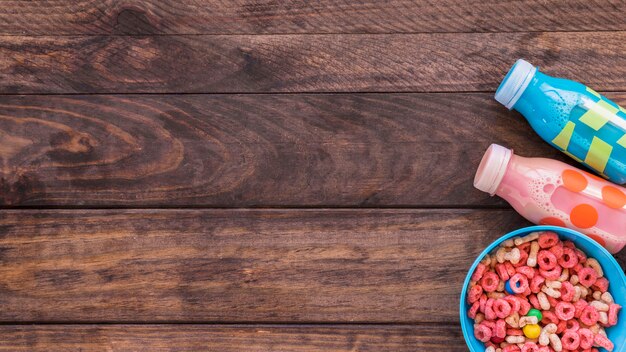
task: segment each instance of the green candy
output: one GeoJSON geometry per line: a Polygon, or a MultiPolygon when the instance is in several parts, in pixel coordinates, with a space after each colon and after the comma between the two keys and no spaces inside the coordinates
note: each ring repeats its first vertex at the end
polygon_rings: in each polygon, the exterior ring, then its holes
{"type": "Polygon", "coordinates": [[[541,321],[542,319],[542,314],[539,310],[532,308],[534,309],[530,309],[526,315],[527,316],[533,316],[537,317],[538,321],[541,321]]]}

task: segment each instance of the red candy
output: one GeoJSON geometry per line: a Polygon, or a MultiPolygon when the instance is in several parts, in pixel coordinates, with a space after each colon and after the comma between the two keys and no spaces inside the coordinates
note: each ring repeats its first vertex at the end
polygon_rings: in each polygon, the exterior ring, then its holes
{"type": "Polygon", "coordinates": [[[578,264],[579,259],[574,250],[570,248],[565,248],[564,247],[562,256],[558,259],[558,264],[562,266],[564,268],[572,268],[578,264]]]}
{"type": "Polygon", "coordinates": [[[574,318],[575,312],[575,308],[573,304],[566,302],[560,301],[562,302],[557,303],[555,309],[555,313],[557,317],[561,320],[562,320],[566,321],[574,318]]]}
{"type": "Polygon", "coordinates": [[[588,305],[588,306],[584,308],[581,314],[580,319],[585,325],[590,326],[596,324],[599,319],[599,314],[595,307],[588,305]]]}
{"type": "Polygon", "coordinates": [[[563,281],[560,291],[562,300],[567,302],[571,302],[573,300],[575,293],[575,288],[570,282],[566,281],[564,283],[563,281]]]}
{"type": "Polygon", "coordinates": [[[525,290],[529,288],[528,279],[523,274],[517,273],[510,278],[509,283],[512,291],[518,294],[524,293],[525,290]]]}
{"type": "Polygon", "coordinates": [[[597,274],[594,269],[590,268],[582,268],[582,269],[578,271],[578,275],[580,284],[586,287],[590,287],[596,282],[598,277],[597,274]]]}
{"type": "Polygon", "coordinates": [[[495,313],[496,316],[501,319],[508,317],[511,312],[511,305],[504,299],[497,299],[493,304],[493,309],[495,313]]]}
{"type": "Polygon", "coordinates": [[[537,263],[542,270],[550,270],[555,268],[558,263],[557,262],[557,257],[551,252],[546,250],[542,250],[538,252],[537,259],[537,263]]]}
{"type": "Polygon", "coordinates": [[[580,343],[580,339],[579,335],[575,332],[571,331],[566,331],[563,335],[561,339],[562,346],[564,349],[571,350],[575,350],[579,347],[580,343]]]}

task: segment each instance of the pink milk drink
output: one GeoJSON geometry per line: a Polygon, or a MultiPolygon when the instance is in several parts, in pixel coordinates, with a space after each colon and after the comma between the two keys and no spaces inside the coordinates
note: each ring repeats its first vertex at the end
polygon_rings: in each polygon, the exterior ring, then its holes
{"type": "Polygon", "coordinates": [[[594,239],[612,253],[620,251],[626,244],[626,189],[562,162],[544,158],[527,158],[514,155],[512,150],[492,143],[483,157],[474,180],[474,186],[479,190],[502,197],[519,213],[533,223],[566,227],[579,231],[594,239]]]}

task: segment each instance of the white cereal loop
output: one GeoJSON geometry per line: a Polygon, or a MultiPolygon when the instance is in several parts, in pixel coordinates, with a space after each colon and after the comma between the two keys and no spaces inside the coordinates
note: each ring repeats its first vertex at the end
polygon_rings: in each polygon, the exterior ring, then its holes
{"type": "Polygon", "coordinates": [[[549,337],[551,347],[557,352],[561,352],[563,350],[560,338],[555,333],[551,333],[549,337]]]}
{"type": "Polygon", "coordinates": [[[535,316],[524,316],[519,319],[519,327],[521,328],[527,325],[536,324],[538,324],[538,318],[535,316]]]}
{"type": "Polygon", "coordinates": [[[505,322],[510,326],[513,328],[519,328],[519,318],[520,320],[519,313],[517,312],[514,313],[509,316],[510,317],[505,318],[505,322]]]}
{"type": "Polygon", "coordinates": [[[505,261],[509,261],[514,265],[518,264],[521,259],[521,253],[519,249],[514,247],[511,251],[504,254],[504,259],[505,261]]]}
{"type": "Polygon", "coordinates": [[[533,241],[531,244],[529,256],[527,260],[527,266],[532,267],[536,267],[537,263],[537,255],[540,247],[537,241],[533,241]]]}
{"type": "Polygon", "coordinates": [[[476,324],[480,324],[483,320],[484,322],[485,317],[483,313],[477,313],[475,319],[474,319],[476,324]]]}
{"type": "Polygon", "coordinates": [[[490,266],[491,262],[491,257],[488,253],[481,261],[482,264],[486,266],[490,266]]]}
{"type": "Polygon", "coordinates": [[[508,239],[503,242],[502,241],[502,246],[505,247],[513,247],[515,245],[514,240],[515,239],[508,239]]]}
{"type": "Polygon", "coordinates": [[[599,313],[599,322],[605,325],[608,323],[608,316],[606,312],[602,311],[600,312],[599,313]]]}
{"type": "Polygon", "coordinates": [[[595,270],[597,274],[598,277],[603,277],[603,271],[601,266],[597,260],[593,258],[587,258],[586,265],[587,266],[595,270]]]}
{"type": "Polygon", "coordinates": [[[550,304],[545,293],[544,292],[540,292],[537,294],[537,298],[539,302],[540,306],[542,310],[549,310],[550,308],[550,304]]]}
{"type": "Polygon", "coordinates": [[[559,282],[564,282],[568,280],[569,278],[569,270],[568,268],[564,268],[562,271],[562,273],[558,279],[559,282]]]}
{"type": "Polygon", "coordinates": [[[514,344],[520,343],[524,343],[525,339],[525,337],[523,336],[508,336],[504,339],[509,343],[514,344]]]}
{"type": "Polygon", "coordinates": [[[570,278],[570,283],[573,285],[577,285],[579,283],[579,279],[577,275],[572,275],[570,278]]]}
{"type": "Polygon", "coordinates": [[[557,290],[547,286],[543,286],[541,289],[542,292],[549,296],[556,299],[556,298],[560,298],[561,294],[560,291],[557,290]]]}
{"type": "Polygon", "coordinates": [[[601,312],[608,312],[609,308],[609,307],[606,303],[596,300],[588,304],[591,306],[592,306],[601,312]]]}
{"type": "Polygon", "coordinates": [[[500,280],[496,291],[501,292],[503,292],[505,288],[505,282],[501,280],[500,280]]]}
{"type": "Polygon", "coordinates": [[[575,286],[574,289],[575,291],[573,299],[573,302],[577,302],[581,297],[582,292],[580,288],[577,286],[575,286]]]}
{"type": "Polygon", "coordinates": [[[598,291],[594,291],[592,295],[592,297],[596,300],[600,300],[601,298],[602,292],[598,291]]]}
{"type": "Polygon", "coordinates": [[[559,281],[553,281],[549,280],[551,281],[546,281],[546,286],[553,289],[560,289],[562,285],[563,284],[559,281]]]}
{"type": "Polygon", "coordinates": [[[496,259],[498,263],[504,263],[505,259],[506,249],[503,247],[501,247],[497,250],[496,255],[496,259]]]}
{"type": "Polygon", "coordinates": [[[598,334],[600,329],[600,326],[598,324],[594,324],[594,325],[589,327],[589,331],[590,329],[594,334],[598,334]]]}
{"type": "Polygon", "coordinates": [[[519,237],[515,238],[515,240],[514,241],[516,246],[518,246],[524,243],[530,242],[538,239],[539,237],[539,233],[537,232],[533,232],[521,238],[519,237]]]}
{"type": "Polygon", "coordinates": [[[603,327],[599,327],[598,332],[598,334],[600,334],[606,337],[607,337],[607,335],[604,328],[603,327]]]}
{"type": "Polygon", "coordinates": [[[614,303],[614,300],[611,294],[607,291],[608,292],[604,292],[601,296],[601,300],[608,304],[614,303]]]}
{"type": "Polygon", "coordinates": [[[541,330],[541,332],[538,341],[540,345],[545,346],[549,346],[550,342],[549,338],[550,334],[556,333],[557,328],[556,324],[551,323],[547,325],[541,330]]]}
{"type": "Polygon", "coordinates": [[[494,352],[496,351],[495,347],[491,346],[490,346],[486,348],[485,351],[486,352],[494,352]]]}

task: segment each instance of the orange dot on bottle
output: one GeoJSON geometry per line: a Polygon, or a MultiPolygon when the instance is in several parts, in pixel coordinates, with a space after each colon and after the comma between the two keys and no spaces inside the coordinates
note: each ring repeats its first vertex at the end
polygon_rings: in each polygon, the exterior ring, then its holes
{"type": "Polygon", "coordinates": [[[600,244],[600,245],[605,246],[606,246],[604,239],[597,235],[593,234],[587,234],[587,236],[591,238],[600,244]]]}
{"type": "Polygon", "coordinates": [[[602,197],[604,201],[608,206],[612,208],[617,209],[623,208],[626,204],[626,194],[619,189],[615,187],[611,186],[605,186],[602,190],[602,197]]]}
{"type": "Polygon", "coordinates": [[[539,223],[541,225],[550,225],[562,227],[566,227],[566,224],[561,219],[554,217],[548,217],[541,219],[539,223]]]}
{"type": "Polygon", "coordinates": [[[564,187],[569,190],[573,192],[580,192],[584,190],[588,185],[588,181],[586,177],[581,173],[574,170],[568,169],[563,171],[562,176],[564,187]]]}
{"type": "Polygon", "coordinates": [[[593,227],[598,221],[598,213],[596,209],[592,206],[588,204],[580,204],[573,208],[570,214],[570,220],[574,226],[585,229],[593,227]]]}

